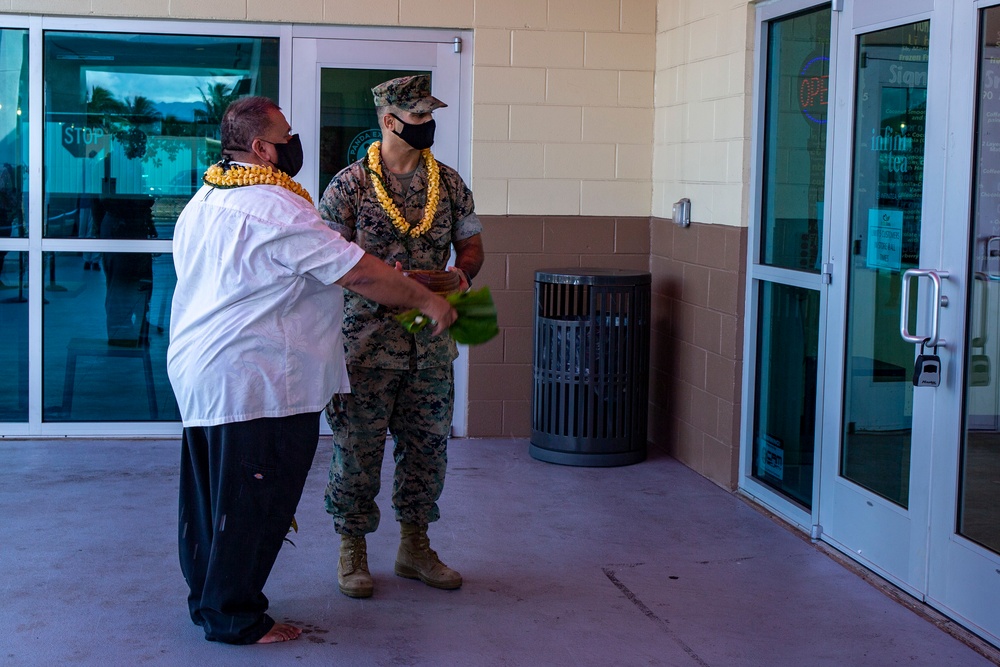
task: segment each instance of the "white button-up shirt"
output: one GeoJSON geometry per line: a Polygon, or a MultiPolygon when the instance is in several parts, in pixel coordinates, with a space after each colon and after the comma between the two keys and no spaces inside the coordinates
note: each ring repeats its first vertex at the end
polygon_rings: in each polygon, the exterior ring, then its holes
{"type": "Polygon", "coordinates": [[[172,303],[167,368],[184,426],[206,426],[321,411],[333,394],[349,391],[341,327],[343,312],[343,290],[334,284],[362,258],[364,250],[329,229],[309,202],[280,186],[256,185],[226,189],[203,186],[186,206],[177,221],[173,243],[173,257],[177,281],[172,303]]]}

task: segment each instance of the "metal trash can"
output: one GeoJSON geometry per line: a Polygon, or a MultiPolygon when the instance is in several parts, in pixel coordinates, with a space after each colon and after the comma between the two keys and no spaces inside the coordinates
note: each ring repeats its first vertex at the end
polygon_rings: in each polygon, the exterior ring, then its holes
{"type": "Polygon", "coordinates": [[[531,457],[543,461],[576,466],[613,466],[637,463],[646,458],[651,277],[648,272],[594,268],[568,268],[535,271],[535,293],[531,457]]]}

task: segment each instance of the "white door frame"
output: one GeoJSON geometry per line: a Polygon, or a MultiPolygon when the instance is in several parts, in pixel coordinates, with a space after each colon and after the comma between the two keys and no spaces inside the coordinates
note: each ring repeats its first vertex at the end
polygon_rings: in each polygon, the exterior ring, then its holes
{"type": "MultiPolygon", "coordinates": [[[[901,25],[931,19],[922,201],[920,258],[921,268],[940,268],[940,224],[943,204],[944,160],[947,142],[948,51],[951,40],[951,19],[948,11],[914,13],[914,5],[932,6],[932,1],[894,0],[882,3],[846,2],[841,36],[838,68],[842,75],[835,96],[837,113],[835,134],[841,138],[834,146],[832,231],[840,232],[831,260],[840,268],[831,286],[831,301],[839,306],[830,309],[827,365],[831,372],[830,387],[845,387],[850,378],[844,377],[848,294],[847,267],[851,260],[851,224],[855,106],[857,41],[861,35],[901,25]],[[849,151],[837,153],[839,146],[849,151]]],[[[944,382],[938,389],[916,388],[913,393],[911,450],[909,477],[909,507],[902,507],[839,476],[840,468],[844,392],[827,393],[823,442],[823,492],[819,502],[823,539],[847,553],[884,577],[921,599],[926,588],[927,521],[929,514],[929,499],[919,491],[931,485],[930,442],[925,436],[933,427],[935,395],[949,390],[944,382]]],[[[949,358],[951,350],[943,347],[938,351],[949,369],[955,365],[949,358]]],[[[943,336],[953,343],[959,333],[942,322],[947,331],[943,336]]]]}
{"type": "MultiPolygon", "coordinates": [[[[818,348],[822,351],[826,346],[826,314],[828,310],[828,286],[823,275],[769,266],[759,263],[761,195],[763,181],[764,139],[762,130],[766,109],[766,101],[767,57],[757,57],[754,77],[754,90],[759,92],[754,99],[752,127],[756,129],[752,139],[750,169],[750,188],[746,305],[744,340],[743,405],[741,421],[740,491],[814,537],[818,535],[818,503],[822,463],[819,429],[817,433],[813,479],[813,506],[810,512],[752,476],[753,458],[754,408],[756,404],[757,334],[759,319],[758,291],[762,282],[769,282],[820,291],[820,326],[818,348]]],[[[829,4],[826,0],[790,0],[762,5],[757,10],[755,45],[757,54],[766,55],[770,22],[783,17],[829,4]]],[[[837,39],[840,12],[835,7],[831,20],[831,44],[828,86],[830,91],[836,90],[837,74],[837,39]]],[[[816,425],[823,424],[824,388],[827,384],[824,360],[821,355],[817,370],[816,425]]],[[[825,189],[828,194],[831,189],[832,159],[834,140],[834,123],[829,121],[827,129],[827,145],[825,189]]],[[[824,232],[821,258],[830,257],[831,234],[824,232]]],[[[824,220],[830,220],[831,197],[827,195],[824,202],[824,220]]],[[[827,117],[833,120],[832,111],[827,117]]]]}
{"type": "MultiPolygon", "coordinates": [[[[471,59],[465,55],[471,47],[471,34],[454,31],[399,31],[412,36],[408,41],[395,31],[376,30],[352,31],[349,38],[312,27],[295,28],[291,42],[292,91],[289,103],[291,125],[302,137],[304,147],[318,146],[320,74],[323,68],[424,70],[431,71],[433,93],[449,105],[435,111],[437,129],[434,151],[436,158],[456,169],[466,182],[470,184],[471,124],[471,59]]],[[[468,390],[469,358],[467,346],[461,345],[455,365],[455,408],[452,426],[452,436],[463,437],[468,434],[468,390]]],[[[300,178],[316,202],[323,192],[313,192],[319,172],[319,154],[308,149],[300,178]]],[[[324,419],[321,429],[323,433],[330,433],[324,419]]]]}

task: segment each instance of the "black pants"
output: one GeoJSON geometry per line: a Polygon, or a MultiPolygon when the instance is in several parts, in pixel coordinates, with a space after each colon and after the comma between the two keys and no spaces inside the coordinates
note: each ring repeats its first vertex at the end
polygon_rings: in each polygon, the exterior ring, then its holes
{"type": "Polygon", "coordinates": [[[209,427],[195,427],[183,429],[179,518],[179,555],[181,568],[190,589],[188,603],[192,620],[204,629],[207,640],[238,644],[255,643],[273,627],[275,621],[265,613],[269,603],[262,590],[293,519],[318,443],[319,413],[310,413],[281,418],[268,418],[209,427]]]}

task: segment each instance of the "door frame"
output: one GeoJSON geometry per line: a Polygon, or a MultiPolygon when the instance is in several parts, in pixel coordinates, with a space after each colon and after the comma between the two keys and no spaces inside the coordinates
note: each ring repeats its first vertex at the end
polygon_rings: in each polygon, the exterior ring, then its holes
{"type": "MultiPolygon", "coordinates": [[[[839,144],[850,149],[834,149],[831,231],[839,240],[830,259],[839,269],[830,290],[831,302],[838,305],[828,312],[828,385],[839,389],[826,395],[823,443],[823,492],[819,499],[822,539],[921,600],[927,588],[927,527],[930,510],[927,494],[911,493],[906,509],[840,476],[840,464],[844,443],[842,439],[846,392],[845,361],[849,304],[848,263],[852,261],[850,239],[853,210],[854,139],[857,43],[862,35],[925,20],[931,20],[928,65],[927,119],[924,151],[920,251],[920,268],[942,269],[940,247],[945,194],[944,184],[948,120],[948,72],[952,34],[951,12],[946,8],[934,8],[931,0],[923,0],[923,11],[913,11],[912,2],[896,0],[877,6],[848,3],[843,14],[845,26],[841,34],[839,68],[842,74],[835,97],[840,114],[835,120],[839,144]],[[854,10],[860,6],[864,8],[857,16],[854,10]]],[[[955,392],[956,347],[961,333],[943,321],[955,315],[958,305],[956,280],[945,281],[944,292],[955,305],[941,312],[947,346],[938,350],[949,373],[938,389],[917,388],[913,390],[910,448],[909,489],[928,489],[932,478],[930,437],[934,425],[935,407],[948,391],[955,392]]],[[[927,330],[926,284],[919,285],[921,309],[917,331],[927,330]]]]}
{"type": "Polygon", "coordinates": [[[978,99],[980,15],[983,9],[1000,6],[1000,0],[957,1],[954,15],[954,35],[972,35],[971,39],[954,40],[950,73],[951,88],[948,133],[961,139],[948,144],[946,163],[960,168],[948,168],[950,187],[945,190],[941,245],[945,262],[962,269],[960,281],[952,281],[956,346],[952,348],[953,362],[948,377],[959,393],[957,400],[941,400],[937,406],[932,442],[952,445],[933,448],[931,465],[936,474],[930,489],[927,602],[993,643],[1000,639],[1000,619],[988,627],[971,619],[996,618],[996,595],[1000,585],[994,573],[1000,572],[1000,555],[959,534],[958,519],[963,448],[965,440],[965,370],[970,321],[968,315],[975,288],[970,269],[975,250],[971,243],[973,180],[975,171],[977,106],[967,101],[978,99]],[[975,572],[985,570],[989,578],[985,583],[975,577],[975,572]],[[945,232],[951,220],[957,221],[951,226],[965,233],[945,232]]]}
{"type": "MultiPolygon", "coordinates": [[[[375,29],[325,28],[314,26],[293,26],[288,43],[290,70],[288,98],[282,106],[290,110],[289,119],[294,131],[301,134],[304,146],[318,146],[318,142],[320,73],[325,68],[364,69],[370,68],[432,71],[433,93],[449,105],[434,112],[439,126],[435,144],[440,151],[441,161],[456,169],[466,183],[471,184],[472,46],[472,31],[405,29],[375,29]],[[441,79],[433,75],[440,72],[441,79]]],[[[465,437],[468,433],[469,352],[467,346],[459,345],[459,355],[454,364],[455,390],[455,407],[452,425],[452,437],[465,437]]],[[[309,150],[300,176],[302,182],[317,203],[323,191],[312,192],[319,172],[319,152],[309,150]]],[[[330,434],[328,425],[321,419],[321,433],[330,434]]]]}
{"type": "MultiPolygon", "coordinates": [[[[820,292],[820,326],[818,347],[822,351],[826,346],[826,323],[829,307],[828,286],[823,275],[760,264],[761,215],[764,151],[763,123],[766,112],[766,99],[762,92],[766,89],[768,60],[766,56],[770,23],[778,19],[831,4],[828,0],[789,0],[759,6],[756,13],[755,48],[758,54],[754,74],[754,90],[759,92],[754,98],[751,127],[755,129],[751,140],[750,189],[748,216],[748,246],[744,335],[743,407],[741,417],[739,475],[740,492],[779,515],[815,539],[819,536],[818,507],[822,464],[820,430],[824,417],[825,358],[818,358],[816,405],[816,433],[813,480],[813,504],[811,512],[752,476],[753,458],[754,408],[756,404],[757,332],[759,321],[759,286],[766,281],[820,292]]],[[[831,43],[828,88],[835,91],[837,79],[837,39],[841,1],[833,3],[831,21],[831,43]]],[[[828,148],[825,163],[825,192],[831,192],[832,151],[828,148]]],[[[824,233],[820,252],[822,259],[829,256],[830,234],[824,233]]],[[[826,195],[823,207],[824,220],[830,220],[830,197],[826,195]]],[[[834,123],[827,124],[827,146],[832,148],[834,123]]]]}

